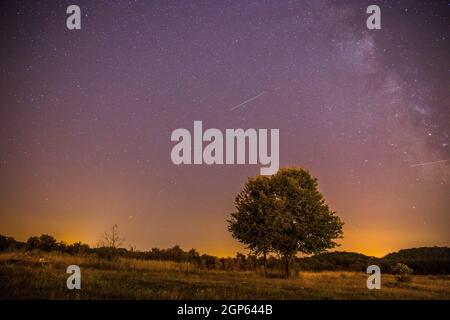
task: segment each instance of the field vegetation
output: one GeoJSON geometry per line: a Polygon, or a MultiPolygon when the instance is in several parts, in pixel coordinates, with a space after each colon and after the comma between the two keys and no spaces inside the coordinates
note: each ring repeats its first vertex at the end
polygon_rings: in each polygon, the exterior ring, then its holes
{"type": "Polygon", "coordinates": [[[399,281],[397,275],[383,273],[381,290],[368,290],[366,286],[367,275],[362,272],[338,271],[297,271],[286,280],[282,270],[268,270],[268,277],[264,277],[262,270],[250,271],[231,271],[203,269],[199,266],[188,262],[145,260],[119,257],[110,261],[93,254],[70,255],[62,253],[37,251],[28,251],[8,252],[0,254],[0,299],[450,299],[450,277],[446,275],[411,275],[411,281],[405,282],[399,281]],[[80,265],[81,271],[81,290],[68,290],[66,286],[66,267],[72,264],[80,265]]]}

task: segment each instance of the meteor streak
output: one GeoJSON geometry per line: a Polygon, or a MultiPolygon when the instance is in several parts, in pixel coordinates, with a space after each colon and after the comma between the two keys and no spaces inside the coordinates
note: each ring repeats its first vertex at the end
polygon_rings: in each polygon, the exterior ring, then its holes
{"type": "Polygon", "coordinates": [[[231,108],[230,111],[232,111],[246,104],[247,103],[252,101],[266,94],[268,92],[264,91],[259,94],[239,104],[231,108]]]}
{"type": "Polygon", "coordinates": [[[421,166],[429,165],[433,164],[446,162],[450,161],[450,159],[444,159],[442,160],[434,161],[421,163],[410,165],[410,167],[414,167],[421,166]]]}

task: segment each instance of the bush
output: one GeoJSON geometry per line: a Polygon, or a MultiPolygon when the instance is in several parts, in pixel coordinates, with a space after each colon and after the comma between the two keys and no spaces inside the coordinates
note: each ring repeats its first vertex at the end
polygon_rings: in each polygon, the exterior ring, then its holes
{"type": "Polygon", "coordinates": [[[404,264],[400,263],[397,263],[393,269],[394,273],[397,275],[396,278],[398,282],[410,282],[412,281],[412,277],[413,269],[404,264]]]}

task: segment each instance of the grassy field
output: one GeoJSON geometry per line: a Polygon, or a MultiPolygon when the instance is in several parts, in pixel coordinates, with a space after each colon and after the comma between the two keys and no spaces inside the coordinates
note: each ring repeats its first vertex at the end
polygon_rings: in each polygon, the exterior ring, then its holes
{"type": "Polygon", "coordinates": [[[450,276],[414,276],[411,283],[398,283],[393,275],[382,275],[382,290],[367,290],[366,285],[367,275],[363,273],[343,272],[303,272],[289,280],[277,278],[264,278],[254,272],[199,271],[194,265],[171,262],[122,259],[114,262],[99,259],[94,256],[77,257],[53,254],[0,253],[0,299],[450,299],[450,276]],[[80,265],[81,271],[81,290],[67,290],[66,285],[66,267],[72,264],[80,265]]]}

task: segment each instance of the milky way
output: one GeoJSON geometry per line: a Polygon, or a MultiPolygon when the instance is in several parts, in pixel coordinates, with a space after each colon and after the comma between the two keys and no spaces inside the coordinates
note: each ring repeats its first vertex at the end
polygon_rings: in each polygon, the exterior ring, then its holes
{"type": "Polygon", "coordinates": [[[232,255],[243,248],[227,233],[226,220],[233,209],[233,199],[248,177],[259,174],[259,167],[250,165],[208,166],[175,166],[170,160],[171,132],[177,128],[190,128],[196,119],[209,128],[280,128],[280,166],[303,166],[319,179],[319,186],[331,208],[346,222],[341,249],[379,255],[401,248],[430,245],[450,245],[450,161],[450,129],[450,7],[447,2],[395,1],[178,1],[9,1],[0,3],[1,48],[0,55],[0,233],[24,239],[33,234],[49,233],[68,242],[80,240],[94,245],[102,232],[116,222],[128,243],[142,249],[175,245],[221,255],[232,255]],[[66,29],[66,6],[75,3],[81,7],[82,30],[66,29]],[[375,3],[381,7],[381,30],[367,30],[366,7],[375,3]]]}

